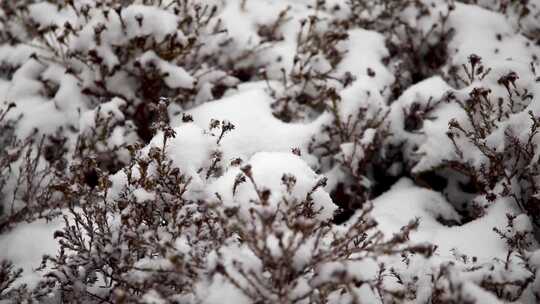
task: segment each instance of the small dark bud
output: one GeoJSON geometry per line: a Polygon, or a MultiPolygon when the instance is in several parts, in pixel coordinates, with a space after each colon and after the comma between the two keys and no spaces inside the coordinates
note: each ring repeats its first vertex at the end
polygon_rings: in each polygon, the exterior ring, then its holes
{"type": "Polygon", "coordinates": [[[59,230],[58,230],[54,232],[53,236],[56,240],[56,238],[60,238],[64,237],[64,232],[59,230]]]}
{"type": "Polygon", "coordinates": [[[230,164],[232,165],[230,166],[237,166],[241,165],[243,161],[242,160],[241,158],[236,158],[232,160],[230,164]]]}
{"type": "Polygon", "coordinates": [[[481,57],[475,54],[471,54],[468,58],[470,64],[474,67],[479,64],[481,63],[481,57]]]}
{"type": "Polygon", "coordinates": [[[248,164],[248,165],[243,166],[241,169],[241,170],[246,176],[251,177],[252,175],[252,169],[251,165],[248,164]]]}
{"type": "Polygon", "coordinates": [[[182,122],[186,123],[193,122],[193,119],[192,115],[184,113],[182,115],[182,122]]]}

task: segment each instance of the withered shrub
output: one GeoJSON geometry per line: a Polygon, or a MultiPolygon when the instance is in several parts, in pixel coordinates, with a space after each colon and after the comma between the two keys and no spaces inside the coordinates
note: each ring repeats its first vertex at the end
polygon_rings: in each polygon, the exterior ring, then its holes
{"type": "MultiPolygon", "coordinates": [[[[333,19],[327,16],[341,9],[320,0],[312,2],[309,17],[300,20],[293,65],[275,75],[255,55],[283,40],[281,29],[292,17],[291,8],[284,9],[272,22],[257,27],[260,45],[239,51],[219,18],[222,3],[204,5],[204,1],[37,1],[4,1],[0,5],[0,43],[27,53],[24,60],[0,60],[0,79],[35,82],[39,89],[30,93],[64,111],[63,92],[72,89],[79,105],[71,112],[77,119],[61,123],[53,133],[37,129],[23,136],[17,132],[25,115],[15,115],[21,100],[7,101],[0,113],[0,234],[29,222],[63,219],[63,228],[53,234],[60,247],[56,255],[45,255],[37,271],[42,277],[34,287],[18,283],[24,273],[8,260],[0,262],[0,300],[9,303],[200,303],[223,292],[249,303],[363,303],[368,300],[380,303],[480,303],[486,294],[504,301],[519,301],[525,294],[539,302],[537,270],[534,253],[540,225],[537,137],[539,122],[531,83],[538,82],[534,63],[524,75],[509,70],[494,83],[488,80],[491,71],[478,55],[470,55],[467,66],[449,67],[449,44],[455,31],[447,24],[456,4],[451,0],[442,12],[419,0],[377,1],[349,0],[350,16],[333,19]],[[318,175],[314,181],[284,171],[278,188],[256,180],[256,164],[222,159],[221,140],[236,129],[229,121],[211,120],[201,136],[214,144],[202,167],[190,172],[176,163],[169,149],[177,135],[170,123],[171,115],[182,115],[182,124],[191,125],[194,120],[184,110],[223,97],[243,83],[265,80],[275,116],[285,122],[310,122],[321,117],[326,118],[306,150],[319,161],[315,171],[327,173],[329,179],[318,175]],[[458,225],[484,216],[487,208],[497,200],[515,204],[520,214],[507,214],[507,222],[491,229],[507,244],[507,259],[481,263],[476,258],[455,251],[453,261],[430,264],[438,253],[436,245],[409,242],[423,219],[414,219],[394,235],[385,236],[372,216],[372,199],[389,189],[401,177],[410,177],[418,184],[443,193],[462,216],[463,221],[444,225],[458,225]],[[431,98],[402,109],[404,132],[422,134],[426,121],[438,121],[434,113],[448,104],[459,110],[446,132],[454,157],[437,160],[434,167],[416,169],[429,152],[408,153],[408,138],[396,138],[390,115],[406,88],[438,74],[456,87],[439,99],[431,98]],[[383,34],[389,54],[384,60],[395,79],[391,86],[359,96],[353,107],[341,92],[352,87],[356,78],[350,73],[337,74],[346,52],[337,46],[349,39],[349,30],[360,27],[383,34]],[[41,23],[31,9],[34,3],[54,6],[58,12],[71,11],[78,22],[41,23]],[[231,197],[212,191],[211,182],[227,177],[229,170],[238,170],[233,183],[224,189],[231,197]],[[153,26],[156,16],[176,21],[171,28],[153,26]],[[205,49],[206,45],[220,46],[214,53],[205,49]],[[51,72],[61,70],[63,77],[50,77],[51,72]],[[414,10],[413,19],[406,19],[404,12],[414,10]]],[[[470,1],[505,13],[517,11],[519,24],[531,14],[529,1],[510,2],[500,0],[495,7],[485,1],[470,1]]],[[[538,32],[529,26],[524,31],[530,41],[538,38],[538,32]]],[[[373,69],[366,70],[368,77],[375,77],[373,69]]],[[[300,160],[300,149],[291,151],[300,160]]]]}

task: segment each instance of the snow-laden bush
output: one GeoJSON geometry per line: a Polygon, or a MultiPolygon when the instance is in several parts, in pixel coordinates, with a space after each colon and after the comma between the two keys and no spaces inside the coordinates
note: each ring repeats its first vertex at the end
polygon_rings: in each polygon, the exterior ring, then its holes
{"type": "Polygon", "coordinates": [[[413,222],[389,239],[384,239],[374,220],[369,217],[369,207],[364,208],[358,216],[343,227],[332,225],[334,206],[328,194],[323,189],[327,180],[315,174],[297,155],[290,153],[263,153],[254,155],[247,164],[236,163],[223,177],[212,178],[215,163],[206,161],[213,152],[180,164],[169,158],[167,154],[189,157],[182,152],[185,146],[204,151],[204,146],[218,146],[221,136],[213,138],[188,122],[175,130],[165,127],[160,139],[133,157],[134,162],[123,171],[110,178],[101,175],[93,191],[85,191],[89,186],[78,182],[61,190],[80,200],[78,205],[74,202],[64,216],[65,228],[54,233],[60,244],[60,252],[55,256],[45,256],[42,265],[45,277],[30,294],[40,300],[50,299],[50,294],[62,301],[81,301],[90,303],[102,301],[136,302],[141,299],[149,301],[210,301],[214,298],[226,297],[227,301],[284,302],[314,301],[337,303],[355,295],[343,295],[344,286],[373,297],[402,297],[398,291],[387,291],[382,279],[387,270],[377,262],[381,257],[407,253],[430,256],[434,250],[429,244],[405,245],[409,234],[419,223],[413,222]],[[188,167],[201,160],[208,166],[196,172],[190,171],[188,167]],[[347,270],[344,265],[371,268],[367,273],[347,270]],[[236,290],[233,294],[221,295],[223,289],[236,290]]]}
{"type": "Polygon", "coordinates": [[[539,6],[532,1],[481,0],[469,1],[413,0],[152,0],[102,1],[26,0],[1,2],[0,7],[0,303],[501,303],[506,302],[537,303],[540,299],[540,205],[538,177],[538,127],[539,6]]]}

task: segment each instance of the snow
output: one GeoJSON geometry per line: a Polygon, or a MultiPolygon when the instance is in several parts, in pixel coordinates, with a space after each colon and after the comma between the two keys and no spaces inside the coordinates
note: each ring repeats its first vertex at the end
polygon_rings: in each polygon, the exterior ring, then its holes
{"type": "Polygon", "coordinates": [[[41,274],[34,271],[41,263],[43,254],[55,255],[58,249],[56,242],[53,237],[54,230],[61,229],[63,223],[60,218],[51,222],[47,222],[40,220],[24,225],[17,227],[8,233],[0,235],[0,258],[13,261],[16,265],[24,270],[22,281],[32,286],[36,285],[39,281],[41,274]]]}
{"type": "Polygon", "coordinates": [[[385,65],[381,62],[384,57],[388,56],[388,51],[385,46],[384,37],[379,33],[362,29],[355,29],[348,32],[349,38],[337,46],[347,51],[344,58],[340,63],[337,69],[337,73],[350,72],[356,79],[358,83],[368,83],[372,90],[381,91],[385,86],[389,86],[393,81],[394,77],[385,65]],[[368,76],[368,68],[374,72],[374,77],[368,76]]]}
{"type": "Polygon", "coordinates": [[[153,51],[148,51],[139,57],[138,61],[144,66],[155,66],[162,72],[164,76],[164,80],[170,88],[182,88],[186,89],[193,88],[195,81],[195,79],[181,67],[172,64],[159,58],[153,51]]]}
{"type": "Polygon", "coordinates": [[[536,48],[528,47],[526,39],[522,35],[516,34],[515,30],[503,15],[476,6],[457,3],[455,12],[451,16],[449,21],[456,30],[456,35],[452,40],[450,47],[455,53],[452,57],[454,64],[458,64],[465,63],[469,55],[474,53],[485,59],[489,67],[495,62],[507,61],[508,60],[520,62],[527,64],[531,59],[533,54],[539,55],[536,48]],[[502,37],[501,42],[495,37],[500,34],[502,37]],[[467,30],[474,27],[475,31],[467,30]],[[481,39],[482,43],[476,43],[481,39]],[[467,20],[466,24],[463,20],[467,20]]]}
{"type": "MultiPolygon", "coordinates": [[[[194,187],[198,189],[203,187],[204,183],[204,176],[198,173],[200,169],[209,166],[209,158],[216,147],[214,139],[205,133],[204,129],[192,123],[186,123],[175,129],[176,135],[167,146],[166,150],[175,166],[183,171],[181,172],[189,177],[194,179],[192,181],[194,187]]],[[[157,135],[152,141],[145,151],[149,151],[150,147],[156,147],[161,148],[163,145],[163,136],[157,135]]]]}
{"type": "MultiPolygon", "coordinates": [[[[247,163],[251,166],[253,179],[256,185],[261,185],[272,192],[269,199],[271,208],[276,209],[283,196],[290,202],[294,204],[302,202],[315,186],[322,177],[315,174],[301,158],[289,152],[262,152],[254,155],[247,163]],[[294,188],[290,193],[286,192],[282,180],[284,174],[293,175],[297,181],[294,188]]],[[[236,178],[241,172],[241,168],[231,168],[226,174],[209,187],[209,193],[218,193],[226,206],[231,207],[238,207],[243,211],[246,218],[249,218],[249,209],[253,207],[243,202],[258,201],[258,196],[253,186],[250,182],[245,182],[239,185],[235,191],[233,191],[236,178]]],[[[322,209],[321,213],[318,216],[322,219],[327,219],[331,218],[336,207],[332,202],[330,196],[323,189],[319,188],[311,194],[315,205],[315,210],[322,209]]]]}
{"type": "Polygon", "coordinates": [[[421,221],[418,231],[411,236],[411,241],[419,243],[430,242],[438,246],[437,255],[446,259],[451,258],[453,250],[471,257],[476,257],[481,261],[489,261],[495,257],[503,260],[505,253],[505,242],[490,230],[485,229],[485,227],[500,227],[506,223],[506,212],[518,211],[516,207],[509,209],[512,205],[512,201],[504,200],[498,201],[487,210],[487,215],[479,219],[457,226],[449,227],[442,224],[440,220],[461,222],[461,217],[440,193],[416,186],[408,179],[401,179],[390,190],[377,198],[373,201],[374,209],[372,215],[386,235],[390,236],[396,233],[412,219],[417,218],[421,221]]]}
{"type": "MultiPolygon", "coordinates": [[[[320,125],[322,119],[309,123],[285,123],[273,116],[270,106],[273,100],[265,91],[259,88],[253,88],[244,90],[230,97],[204,104],[188,112],[193,118],[195,124],[202,128],[207,128],[210,119],[225,120],[230,121],[235,127],[234,131],[224,137],[220,144],[223,152],[223,159],[227,162],[238,157],[247,160],[258,151],[274,152],[289,152],[294,148],[298,148],[305,152],[312,136],[320,125]]],[[[181,118],[177,116],[172,122],[173,126],[177,124],[181,118]]]]}
{"type": "Polygon", "coordinates": [[[34,21],[42,28],[52,25],[60,26],[67,22],[77,19],[75,13],[70,7],[59,10],[57,6],[51,3],[43,2],[41,3],[35,3],[29,7],[29,13],[34,21]]]}
{"type": "MultiPolygon", "coordinates": [[[[459,301],[471,300],[481,304],[510,302],[481,282],[502,283],[517,280],[530,283],[519,293],[516,286],[504,287],[515,303],[535,303],[535,290],[540,284],[539,231],[533,219],[540,195],[532,184],[538,183],[539,137],[534,132],[540,112],[538,4],[530,3],[531,15],[520,16],[517,1],[504,13],[495,0],[468,1],[476,4],[455,3],[439,0],[420,0],[416,6],[405,5],[390,17],[416,30],[387,29],[386,5],[374,0],[365,11],[346,1],[329,0],[324,4],[308,0],[194,0],[198,5],[181,10],[181,1],[160,1],[160,5],[138,0],[117,10],[109,3],[75,0],[73,6],[31,0],[21,20],[8,18],[0,8],[0,97],[4,106],[14,103],[2,124],[0,164],[0,221],[12,197],[19,209],[29,196],[12,193],[19,182],[24,191],[31,183],[48,183],[21,178],[26,149],[18,155],[12,147],[33,134],[55,150],[64,151],[53,139],[57,135],[66,141],[65,166],[45,167],[47,155],[38,155],[37,170],[49,170],[75,191],[87,177],[76,170],[85,158],[77,154],[75,144],[107,131],[86,158],[102,152],[117,162],[99,165],[100,178],[112,182],[107,197],[98,203],[111,208],[127,188],[138,206],[156,202],[160,193],[129,184],[126,172],[140,178],[141,163],[130,165],[129,145],[146,140],[134,154],[142,158],[163,147],[168,160],[189,182],[189,188],[178,204],[194,205],[198,212],[207,207],[224,220],[218,224],[231,230],[212,248],[201,247],[193,230],[174,236],[165,228],[155,234],[168,249],[198,263],[192,291],[169,297],[150,287],[139,299],[145,303],[167,303],[174,297],[202,303],[250,303],[254,301],[235,285],[263,287],[261,282],[248,282],[245,273],[267,280],[273,268],[264,263],[286,257],[294,271],[306,271],[294,278],[290,298],[344,279],[361,283],[331,292],[328,303],[349,303],[358,298],[370,303],[386,303],[368,283],[376,280],[382,263],[400,273],[400,278],[385,273],[384,286],[398,290],[408,284],[417,288],[414,303],[429,302],[435,284],[460,286],[459,301]],[[309,266],[312,259],[332,245],[329,240],[346,230],[362,212],[347,210],[348,196],[356,205],[361,187],[368,189],[363,206],[373,205],[370,214],[386,241],[416,218],[420,223],[403,245],[433,244],[437,247],[431,258],[412,253],[364,258],[349,257],[309,266]],[[437,36],[424,37],[447,12],[452,34],[447,37],[440,65],[410,81],[398,71],[409,57],[420,56],[413,64],[431,65],[429,55],[413,53],[420,40],[435,51],[437,36]],[[318,241],[315,235],[301,235],[285,224],[288,207],[310,203],[317,212],[313,219],[295,218],[298,222],[332,223],[340,206],[353,216],[344,225],[332,224],[332,235],[318,241]],[[322,49],[301,52],[299,43],[312,25],[311,39],[322,39],[324,33],[336,30],[348,35],[334,46],[343,56],[335,66],[322,49]],[[316,107],[289,100],[301,118],[287,123],[275,110],[276,104],[302,92],[318,92],[324,103],[316,107]],[[169,103],[165,120],[175,133],[165,142],[163,129],[144,139],[137,132],[141,125],[154,128],[157,118],[149,109],[160,100],[148,100],[158,96],[169,103]],[[486,108],[477,109],[472,90],[488,89],[486,108]],[[483,71],[468,79],[472,53],[480,57],[483,71]],[[265,247],[261,253],[237,229],[249,229],[265,247]],[[253,217],[255,211],[263,215],[279,214],[268,233],[262,219],[253,217]],[[19,23],[26,17],[34,22],[35,30],[49,31],[45,40],[19,23]],[[214,12],[209,5],[216,5],[215,17],[206,24],[203,17],[190,19],[185,15],[214,12]],[[511,135],[527,148],[516,157],[511,135]],[[500,80],[513,71],[520,76],[509,85],[500,80]],[[494,182],[483,180],[490,169],[501,177],[494,182]],[[312,143],[328,139],[328,146],[313,150],[312,143]],[[297,60],[308,62],[308,72],[298,70],[297,60]],[[472,131],[476,122],[488,131],[479,135],[472,131]],[[367,124],[378,117],[387,117],[381,126],[367,124]],[[445,180],[439,189],[429,173],[445,180]],[[286,245],[298,245],[295,252],[284,252],[286,245]],[[441,282],[430,281],[444,269],[441,282]],[[271,39],[263,33],[275,25],[271,39]],[[526,246],[508,240],[521,237],[526,246]],[[503,158],[499,167],[492,151],[503,158]],[[513,162],[520,171],[510,176],[513,162]],[[322,79],[302,79],[322,73],[322,79]],[[343,83],[344,75],[352,76],[350,83],[343,83]],[[391,46],[402,38],[405,44],[391,46]],[[339,161],[351,161],[347,168],[339,161]],[[107,127],[97,118],[107,119],[107,127]],[[341,194],[337,185],[347,188],[341,194]],[[205,256],[200,262],[193,255],[205,256]]],[[[36,272],[43,255],[58,255],[60,243],[52,235],[64,226],[61,217],[46,223],[43,219],[20,222],[0,233],[0,260],[9,260],[25,271],[18,282],[36,286],[46,271],[36,272]]],[[[135,266],[179,271],[168,256],[138,258],[135,266]]],[[[115,230],[122,224],[119,211],[105,219],[115,230]]],[[[141,282],[149,277],[138,269],[128,274],[141,282]]],[[[88,194],[83,198],[68,198],[75,204],[87,204],[88,194]]],[[[101,192],[87,184],[89,193],[100,198],[101,192]]],[[[57,190],[46,203],[62,196],[57,190]]]]}

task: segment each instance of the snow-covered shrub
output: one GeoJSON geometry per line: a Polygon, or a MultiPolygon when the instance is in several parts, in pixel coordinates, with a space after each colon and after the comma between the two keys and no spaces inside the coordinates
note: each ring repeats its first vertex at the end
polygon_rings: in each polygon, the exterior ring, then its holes
{"type": "MultiPolygon", "coordinates": [[[[42,267],[49,269],[44,274],[44,280],[31,292],[39,299],[50,297],[67,301],[80,301],[91,303],[102,300],[121,302],[133,302],[155,295],[171,300],[192,295],[194,286],[203,270],[207,253],[219,245],[227,235],[222,228],[222,220],[212,206],[198,198],[196,192],[198,181],[186,168],[180,169],[167,154],[175,152],[168,149],[185,140],[185,135],[176,138],[176,131],[165,125],[166,108],[163,101],[160,111],[162,119],[158,125],[161,139],[154,141],[146,150],[136,146],[128,146],[132,161],[125,169],[110,177],[95,171],[94,183],[88,186],[84,172],[90,168],[83,161],[80,166],[72,166],[73,178],[57,185],[70,201],[68,209],[64,216],[65,227],[54,234],[60,245],[60,252],[55,256],[44,256],[42,267]]],[[[208,163],[207,172],[201,172],[200,176],[210,176],[215,164],[208,163]]],[[[199,130],[201,143],[210,144],[210,138],[199,130]]],[[[194,128],[197,135],[197,128],[187,125],[179,133],[194,128]]],[[[202,160],[210,160],[210,155],[203,155],[202,160]]],[[[191,159],[192,165],[197,159],[191,159]]]]}
{"type": "MultiPolygon", "coordinates": [[[[497,82],[500,88],[480,87],[474,87],[464,99],[457,94],[448,96],[452,101],[457,102],[466,113],[467,121],[452,120],[449,124],[448,136],[453,144],[455,152],[459,158],[464,159],[464,152],[474,157],[469,160],[456,162],[450,159],[450,165],[470,178],[473,191],[485,194],[488,200],[492,201],[500,197],[512,197],[516,204],[525,212],[529,214],[536,225],[540,224],[538,216],[540,205],[537,200],[538,192],[537,178],[538,174],[537,154],[538,112],[535,103],[531,103],[535,89],[527,87],[527,79],[522,80],[526,83],[526,87],[518,87],[516,82],[520,76],[515,72],[511,71],[501,76],[497,82]],[[496,89],[500,90],[502,86],[507,92],[507,97],[497,97],[496,89]],[[467,143],[460,143],[463,138],[467,139],[467,143]],[[473,151],[463,152],[465,148],[473,151]]],[[[474,70],[474,61],[479,60],[472,56],[470,65],[474,70]]],[[[535,75],[523,75],[534,78],[528,83],[534,83],[535,75]]]]}
{"type": "Polygon", "coordinates": [[[0,303],[478,303],[537,303],[540,298],[538,143],[538,5],[532,1],[478,0],[453,1],[433,0],[128,0],[124,1],[51,0],[2,1],[0,5],[0,293],[0,303]]]}
{"type": "Polygon", "coordinates": [[[418,174],[438,168],[446,179],[442,188],[447,188],[448,196],[474,218],[483,215],[484,203],[492,202],[500,198],[508,197],[538,225],[539,206],[537,202],[538,188],[537,150],[538,118],[537,104],[533,102],[536,86],[535,65],[521,66],[519,73],[512,70],[501,69],[497,71],[484,67],[481,57],[472,54],[463,68],[466,78],[459,78],[467,86],[460,90],[450,89],[438,99],[430,98],[410,103],[403,111],[403,128],[409,132],[427,131],[426,121],[433,120],[433,124],[448,123],[448,130],[443,134],[440,129],[428,132],[428,141],[422,144],[412,155],[419,155],[412,170],[418,174]],[[475,195],[485,196],[486,201],[481,202],[473,198],[471,204],[459,205],[465,200],[475,195]],[[447,145],[446,150],[435,147],[443,143],[447,145]],[[430,140],[429,135],[435,137],[430,140]]]}
{"type": "Polygon", "coordinates": [[[174,97],[172,101],[181,108],[213,98],[211,96],[197,97],[200,87],[218,83],[227,86],[236,84],[236,80],[208,64],[208,52],[201,51],[201,46],[213,39],[217,41],[221,38],[219,24],[212,24],[218,6],[190,1],[139,4],[129,1],[125,3],[75,1],[61,2],[18,1],[2,3],[1,14],[2,26],[0,30],[3,45],[0,54],[3,81],[14,83],[2,95],[7,99],[2,113],[3,161],[1,170],[3,197],[0,207],[11,218],[2,220],[2,228],[10,221],[21,221],[32,214],[41,216],[50,207],[66,207],[65,202],[51,186],[56,175],[70,179],[69,166],[85,166],[82,179],[88,184],[94,184],[96,172],[114,173],[131,162],[127,146],[139,140],[148,141],[153,137],[159,98],[174,97]]]}
{"type": "MultiPolygon", "coordinates": [[[[170,302],[211,301],[225,288],[237,291],[228,300],[280,302],[316,301],[326,303],[336,303],[355,298],[356,291],[370,297],[399,297],[401,293],[387,291],[381,280],[386,271],[377,259],[409,253],[429,256],[434,252],[430,244],[407,245],[408,236],[417,226],[419,222],[412,222],[391,238],[385,239],[369,215],[370,209],[367,205],[358,215],[343,227],[332,225],[333,212],[336,207],[323,189],[327,179],[316,175],[296,154],[271,153],[254,155],[248,164],[233,163],[234,168],[221,177],[214,177],[215,163],[210,157],[216,150],[182,163],[168,156],[176,154],[186,157],[190,154],[179,149],[187,149],[186,143],[219,146],[223,133],[232,128],[226,123],[223,130],[214,136],[197,129],[187,116],[185,125],[174,130],[163,124],[161,137],[142,150],[131,147],[133,163],[112,177],[98,174],[94,186],[76,178],[56,186],[79,202],[72,202],[64,216],[65,227],[54,234],[61,247],[57,256],[44,256],[43,263],[44,278],[29,294],[40,300],[82,301],[88,303],[103,301],[129,302],[162,300],[170,302]],[[369,274],[345,269],[345,265],[371,268],[369,274]],[[197,158],[205,164],[202,170],[190,171],[189,167],[197,162],[197,158]],[[202,138],[194,140],[181,135],[190,132],[202,138]]],[[[84,167],[72,166],[71,170],[84,171],[84,167]]]]}
{"type": "MultiPolygon", "coordinates": [[[[7,76],[21,79],[20,89],[40,99],[51,100],[57,111],[65,116],[48,127],[55,128],[61,127],[79,130],[77,112],[93,109],[97,106],[116,97],[125,101],[123,114],[134,126],[139,138],[147,142],[152,138],[151,122],[155,119],[152,104],[162,97],[171,97],[180,107],[192,105],[213,98],[197,96],[202,87],[216,85],[231,86],[237,83],[234,77],[230,77],[207,58],[209,50],[201,50],[202,45],[221,38],[220,27],[214,20],[218,7],[192,1],[177,1],[166,4],[143,5],[134,3],[128,5],[114,2],[73,2],[57,3],[28,1],[15,4],[4,4],[4,24],[2,31],[12,46],[5,46],[0,57],[2,63],[11,65],[14,72],[7,76]],[[32,90],[28,90],[28,82],[34,83],[32,90]]],[[[30,106],[13,93],[11,101],[23,106],[30,106]]]]}
{"type": "MultiPolygon", "coordinates": [[[[317,2],[314,13],[305,19],[300,20],[300,26],[295,43],[296,47],[292,65],[289,70],[283,69],[280,86],[272,92],[276,99],[273,104],[275,115],[286,121],[310,118],[325,109],[325,101],[329,98],[336,86],[341,87],[350,85],[353,76],[348,72],[341,74],[335,70],[343,58],[345,50],[339,48],[339,43],[347,39],[348,35],[345,28],[334,20],[325,15],[322,6],[324,2],[317,2]]],[[[285,10],[273,26],[274,29],[288,16],[285,10]]]]}
{"type": "Polygon", "coordinates": [[[449,17],[454,9],[454,1],[417,1],[405,0],[391,1],[379,0],[373,1],[351,0],[351,17],[349,22],[364,28],[381,32],[385,37],[389,55],[385,60],[388,65],[392,66],[392,70],[396,77],[391,86],[386,88],[393,98],[397,98],[409,86],[440,72],[441,68],[446,64],[448,57],[448,43],[452,37],[454,29],[448,23],[449,17]]]}
{"type": "Polygon", "coordinates": [[[13,263],[6,261],[2,261],[0,265],[0,300],[11,300],[23,302],[24,300],[23,296],[27,294],[26,285],[17,286],[16,288],[12,288],[14,283],[21,277],[22,269],[14,269],[13,263]]]}
{"type": "MultiPolygon", "coordinates": [[[[14,134],[13,127],[13,122],[7,121],[4,117],[16,106],[10,102],[4,110],[0,111],[0,129],[2,133],[2,145],[3,149],[0,155],[0,232],[7,230],[12,226],[20,222],[33,220],[37,218],[45,218],[49,219],[59,215],[56,209],[53,196],[54,192],[48,185],[55,177],[57,171],[55,167],[59,163],[53,161],[47,162],[46,158],[50,155],[49,151],[51,137],[39,137],[34,134],[22,140],[18,139],[14,134]]],[[[62,147],[55,147],[56,150],[62,147]]]]}
{"type": "Polygon", "coordinates": [[[344,216],[361,207],[368,199],[372,198],[372,188],[376,182],[374,175],[377,167],[384,167],[385,160],[384,141],[389,134],[386,119],[389,112],[378,93],[363,92],[364,88],[352,86],[338,95],[335,91],[331,91],[328,118],[322,128],[322,132],[318,137],[313,137],[309,147],[311,152],[319,156],[321,164],[327,170],[331,170],[333,176],[335,202],[343,208],[344,216]]]}
{"type": "MultiPolygon", "coordinates": [[[[332,212],[336,207],[332,204],[329,196],[323,189],[327,179],[318,177],[295,155],[263,154],[254,156],[250,163],[238,169],[239,173],[232,172],[222,181],[218,181],[220,189],[228,185],[229,189],[218,197],[226,207],[224,211],[229,218],[229,225],[235,233],[234,240],[230,240],[213,254],[209,261],[213,274],[208,290],[220,291],[217,285],[224,284],[238,289],[249,302],[281,302],[294,303],[299,302],[332,303],[353,302],[357,292],[369,298],[396,296],[386,289],[381,280],[387,273],[378,258],[408,253],[431,256],[433,248],[427,244],[405,246],[409,233],[417,227],[416,221],[409,224],[391,238],[383,239],[375,221],[369,217],[370,207],[366,205],[355,218],[342,227],[332,225],[332,212]],[[365,272],[354,271],[356,267],[368,267],[365,272]],[[280,167],[289,171],[280,177],[280,167]],[[266,171],[272,167],[274,172],[266,171]]],[[[218,297],[211,292],[209,297],[218,297]]]]}
{"type": "Polygon", "coordinates": [[[8,299],[35,299],[39,301],[82,301],[88,303],[103,301],[142,302],[158,299],[172,302],[177,301],[208,300],[219,295],[221,288],[237,289],[237,295],[229,300],[248,299],[256,301],[317,301],[327,303],[354,301],[358,293],[374,298],[378,297],[401,298],[403,293],[387,290],[382,281],[387,270],[377,259],[406,253],[431,255],[434,249],[429,245],[405,245],[409,234],[419,223],[413,222],[391,238],[385,239],[370,216],[368,206],[344,227],[334,226],[332,222],[335,206],[324,189],[326,178],[318,177],[295,153],[256,155],[244,166],[239,160],[233,163],[237,168],[220,177],[213,155],[219,154],[219,144],[225,134],[235,128],[229,123],[211,121],[209,129],[221,128],[215,135],[196,128],[187,114],[184,118],[185,125],[173,130],[166,123],[166,104],[163,100],[160,107],[159,137],[146,148],[133,146],[127,147],[132,154],[132,163],[114,176],[109,177],[96,167],[91,158],[76,159],[69,168],[70,172],[51,187],[64,195],[68,210],[64,214],[64,228],[54,234],[60,245],[59,254],[44,257],[42,265],[44,277],[33,289],[10,290],[8,299]],[[182,149],[193,148],[202,151],[206,145],[208,153],[186,161],[189,152],[182,149]],[[369,267],[368,273],[347,270],[346,266],[369,267]],[[189,170],[197,162],[202,162],[200,170],[189,170]]]}

